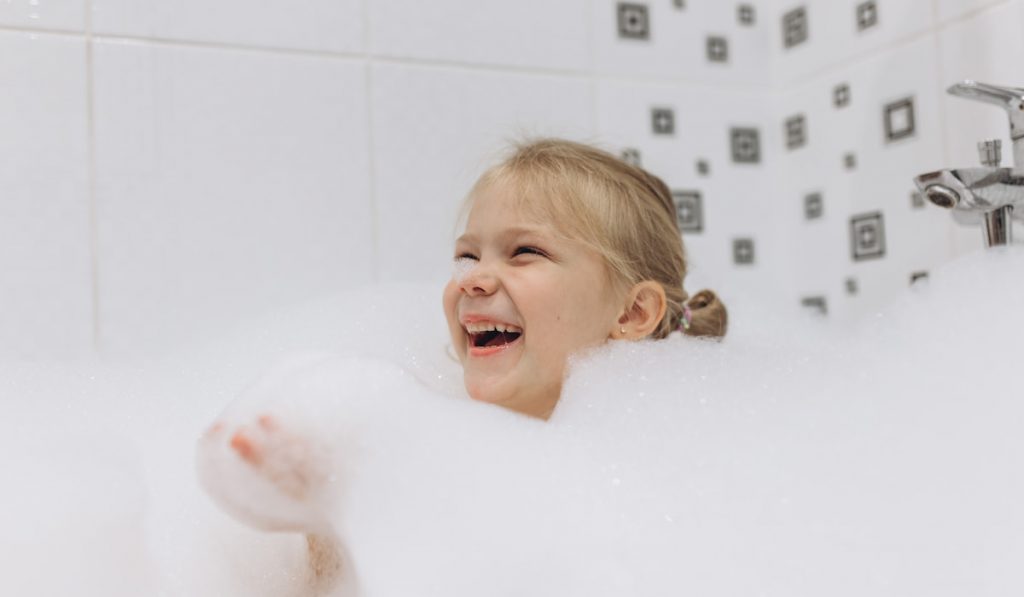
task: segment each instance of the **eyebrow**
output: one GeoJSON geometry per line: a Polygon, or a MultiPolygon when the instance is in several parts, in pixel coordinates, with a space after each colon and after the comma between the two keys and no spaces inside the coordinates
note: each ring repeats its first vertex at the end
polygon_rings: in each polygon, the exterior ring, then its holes
{"type": "MultiPolygon", "coordinates": [[[[547,231],[543,228],[537,227],[513,227],[504,230],[500,235],[502,239],[530,235],[543,235],[547,231]]],[[[462,242],[471,243],[479,242],[477,236],[467,232],[456,239],[456,243],[462,242]]]]}

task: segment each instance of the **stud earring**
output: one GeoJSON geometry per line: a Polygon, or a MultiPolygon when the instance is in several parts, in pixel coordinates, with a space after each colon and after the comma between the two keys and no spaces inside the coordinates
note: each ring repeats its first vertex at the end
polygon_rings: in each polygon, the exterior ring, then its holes
{"type": "Polygon", "coordinates": [[[625,328],[620,326],[620,333],[625,334],[626,332],[625,328]]]}

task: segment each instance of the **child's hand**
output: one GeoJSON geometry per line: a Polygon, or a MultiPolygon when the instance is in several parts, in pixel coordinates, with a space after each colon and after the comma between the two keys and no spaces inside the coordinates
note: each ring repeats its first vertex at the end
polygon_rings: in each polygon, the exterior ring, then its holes
{"type": "Polygon", "coordinates": [[[264,529],[316,532],[324,525],[321,498],[330,476],[330,452],[312,437],[290,429],[276,416],[264,412],[248,423],[234,424],[218,421],[209,428],[200,441],[198,456],[201,481],[208,492],[229,512],[245,522],[264,529]]]}

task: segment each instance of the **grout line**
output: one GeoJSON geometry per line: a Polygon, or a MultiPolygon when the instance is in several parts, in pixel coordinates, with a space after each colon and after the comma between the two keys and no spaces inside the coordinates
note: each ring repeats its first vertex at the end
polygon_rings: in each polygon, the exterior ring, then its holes
{"type": "Polygon", "coordinates": [[[91,261],[92,335],[93,353],[98,356],[100,352],[101,327],[99,300],[99,255],[98,212],[96,186],[96,144],[95,121],[94,50],[92,30],[92,0],[85,1],[86,92],[86,118],[88,151],[87,164],[88,189],[87,190],[90,234],[89,238],[91,261]]]}
{"type": "Polygon", "coordinates": [[[541,68],[491,63],[472,63],[453,60],[375,55],[366,50],[359,52],[336,52],[267,46],[199,41],[168,38],[121,35],[96,34],[48,29],[0,26],[0,32],[41,33],[83,38],[95,41],[112,42],[129,42],[174,47],[237,51],[358,61],[369,60],[374,63],[402,66],[418,66],[432,68],[449,68],[497,74],[515,74],[541,76],[572,77],[583,79],[600,79],[626,83],[685,84],[698,89],[719,89],[723,88],[773,90],[773,84],[716,81],[712,83],[683,76],[633,75],[597,72],[591,67],[581,69],[559,68],[541,68]]]}
{"type": "Polygon", "coordinates": [[[380,270],[382,259],[381,253],[380,208],[376,182],[377,178],[375,152],[375,133],[373,101],[373,61],[371,57],[371,24],[369,2],[364,0],[361,4],[363,11],[363,31],[365,82],[365,98],[367,123],[367,153],[369,176],[368,175],[371,227],[371,244],[373,248],[372,263],[372,271],[373,281],[377,283],[381,282],[381,275],[380,270]]]}
{"type": "Polygon", "coordinates": [[[599,124],[598,112],[599,108],[598,93],[599,85],[594,66],[596,57],[594,6],[594,2],[586,2],[584,9],[584,14],[586,37],[586,54],[588,61],[587,68],[589,72],[589,78],[588,82],[590,99],[590,132],[591,138],[598,138],[599,124]]]}
{"type": "Polygon", "coordinates": [[[933,0],[935,28],[938,29],[946,27],[959,22],[968,20],[986,11],[1007,3],[1014,1],[1012,0],[999,0],[990,4],[973,8],[958,16],[950,18],[942,22],[939,21],[938,12],[938,0],[933,0]]]}

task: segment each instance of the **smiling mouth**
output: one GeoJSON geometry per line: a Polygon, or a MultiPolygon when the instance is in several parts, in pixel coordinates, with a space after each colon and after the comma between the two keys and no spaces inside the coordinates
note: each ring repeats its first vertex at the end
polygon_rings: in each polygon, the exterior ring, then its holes
{"type": "Polygon", "coordinates": [[[520,332],[515,332],[485,331],[487,332],[469,333],[471,346],[478,348],[489,347],[498,347],[510,344],[519,338],[523,334],[520,332]]]}

